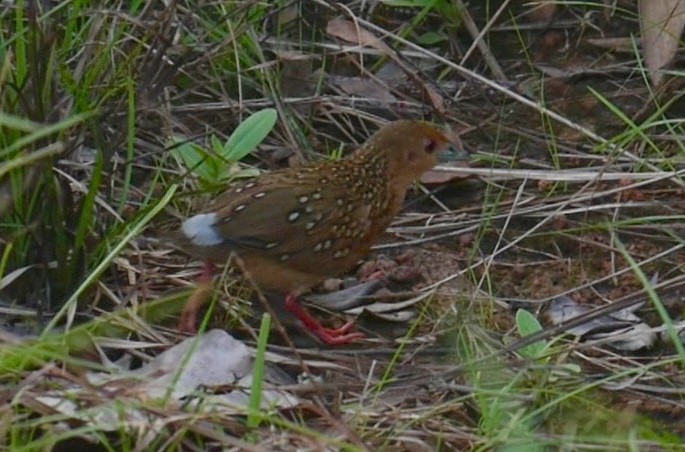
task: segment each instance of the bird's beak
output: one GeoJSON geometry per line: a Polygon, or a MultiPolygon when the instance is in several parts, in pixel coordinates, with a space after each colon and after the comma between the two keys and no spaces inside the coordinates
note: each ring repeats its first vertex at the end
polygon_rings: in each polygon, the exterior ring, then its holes
{"type": "Polygon", "coordinates": [[[471,153],[463,149],[463,148],[460,144],[450,143],[448,147],[443,151],[438,154],[438,162],[442,164],[447,163],[458,161],[469,161],[471,157],[471,153]]]}
{"type": "Polygon", "coordinates": [[[432,185],[444,184],[456,179],[464,179],[465,176],[452,172],[448,169],[464,168],[468,168],[471,154],[463,148],[460,143],[455,144],[451,142],[437,154],[438,165],[432,169],[425,172],[421,177],[420,181],[425,184],[432,185]]]}

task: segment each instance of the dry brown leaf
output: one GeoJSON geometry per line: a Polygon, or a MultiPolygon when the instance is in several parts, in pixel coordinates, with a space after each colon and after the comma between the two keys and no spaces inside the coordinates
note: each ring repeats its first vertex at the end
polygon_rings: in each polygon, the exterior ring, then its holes
{"type": "Polygon", "coordinates": [[[444,114],[446,111],[446,107],[444,99],[437,91],[427,84],[423,84],[423,87],[427,96],[428,96],[433,106],[439,113],[444,114]]]}
{"type": "Polygon", "coordinates": [[[587,39],[588,43],[597,47],[609,50],[616,53],[633,53],[633,40],[629,37],[619,37],[609,38],[603,37],[605,38],[591,38],[587,39]]]}
{"type": "Polygon", "coordinates": [[[341,19],[334,19],[328,22],[326,31],[330,35],[349,42],[364,46],[368,46],[376,49],[385,54],[392,54],[391,50],[381,39],[352,21],[341,19]]]}
{"type": "Polygon", "coordinates": [[[382,85],[374,80],[366,78],[357,77],[335,76],[329,76],[327,79],[331,85],[337,88],[344,93],[351,96],[380,100],[390,102],[397,100],[395,96],[388,90],[387,85],[382,85]]]}
{"type": "Polygon", "coordinates": [[[342,40],[364,46],[372,47],[385,55],[389,56],[409,75],[415,80],[420,83],[427,96],[435,109],[443,115],[446,111],[444,98],[431,87],[417,77],[412,69],[399,59],[397,57],[390,47],[372,33],[365,29],[355,22],[343,19],[333,19],[327,23],[327,33],[342,40]]]}
{"type": "Polygon", "coordinates": [[[685,0],[639,0],[639,6],[640,22],[642,34],[642,45],[645,62],[649,72],[652,83],[656,86],[660,85],[663,77],[661,70],[672,61],[677,51],[679,40],[685,25],[685,0]]]}
{"type": "Polygon", "coordinates": [[[529,4],[530,10],[526,12],[526,17],[532,22],[543,22],[545,23],[551,21],[554,15],[555,15],[559,8],[555,1],[543,1],[529,4]]]}

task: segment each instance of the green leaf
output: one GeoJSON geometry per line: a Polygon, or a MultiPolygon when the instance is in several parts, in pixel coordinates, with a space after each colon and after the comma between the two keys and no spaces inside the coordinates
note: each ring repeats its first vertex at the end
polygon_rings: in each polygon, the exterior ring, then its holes
{"type": "Polygon", "coordinates": [[[192,172],[205,182],[214,183],[218,173],[216,163],[212,157],[201,147],[193,142],[187,141],[183,138],[174,137],[173,142],[178,145],[172,150],[172,154],[181,160],[188,170],[192,172]]]}
{"type": "Polygon", "coordinates": [[[210,136],[210,140],[213,151],[218,155],[219,155],[223,156],[224,152],[224,146],[217,136],[213,134],[213,135],[210,136]]]}
{"type": "Polygon", "coordinates": [[[235,171],[231,165],[225,163],[227,162],[223,162],[217,169],[217,182],[225,181],[231,179],[233,174],[235,171]]]}
{"type": "Polygon", "coordinates": [[[235,130],[224,145],[222,156],[230,162],[237,162],[247,155],[259,145],[273,128],[277,119],[277,113],[275,109],[269,108],[256,112],[244,120],[235,130]]]}
{"type": "Polygon", "coordinates": [[[246,118],[235,130],[224,145],[213,134],[210,139],[211,152],[196,144],[187,140],[183,137],[174,138],[175,148],[171,151],[188,169],[198,176],[203,184],[212,187],[241,172],[235,164],[256,148],[273,128],[277,119],[277,113],[275,109],[264,109],[246,118]]]}
{"type": "Polygon", "coordinates": [[[417,40],[418,43],[424,45],[433,45],[447,40],[447,37],[445,33],[437,31],[429,31],[418,37],[417,40]]]}
{"type": "MultiPolygon", "coordinates": [[[[542,326],[534,315],[523,309],[519,309],[516,314],[516,322],[517,328],[521,336],[524,337],[528,336],[542,330],[542,326]]],[[[546,341],[541,340],[520,349],[519,352],[524,356],[531,358],[538,358],[542,356],[547,346],[546,341]]]]}

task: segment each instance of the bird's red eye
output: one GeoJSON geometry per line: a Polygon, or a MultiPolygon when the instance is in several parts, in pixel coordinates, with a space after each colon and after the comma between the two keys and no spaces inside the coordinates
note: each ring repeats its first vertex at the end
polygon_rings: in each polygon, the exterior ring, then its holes
{"type": "Polygon", "coordinates": [[[424,150],[428,153],[432,153],[436,150],[437,146],[437,142],[433,139],[427,138],[425,139],[424,140],[424,150]]]}

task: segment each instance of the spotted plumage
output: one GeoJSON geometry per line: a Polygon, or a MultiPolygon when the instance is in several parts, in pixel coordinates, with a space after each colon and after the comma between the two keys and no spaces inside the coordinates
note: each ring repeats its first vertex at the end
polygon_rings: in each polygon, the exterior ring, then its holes
{"type": "MultiPolygon", "coordinates": [[[[409,184],[437,162],[437,153],[450,145],[444,134],[429,124],[416,121],[395,121],[382,128],[349,158],[271,172],[231,187],[203,212],[184,221],[178,238],[181,248],[191,255],[213,263],[224,263],[232,251],[240,256],[250,276],[264,289],[297,295],[327,278],[349,270],[364,256],[401,208],[409,184]]],[[[302,321],[309,326],[310,319],[302,321]]]]}

